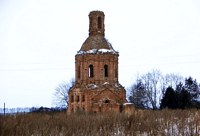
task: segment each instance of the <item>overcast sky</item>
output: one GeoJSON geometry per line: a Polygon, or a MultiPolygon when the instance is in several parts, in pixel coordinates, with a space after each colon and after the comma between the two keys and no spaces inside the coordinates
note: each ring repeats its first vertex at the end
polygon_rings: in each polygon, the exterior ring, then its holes
{"type": "Polygon", "coordinates": [[[111,0],[103,0],[99,1],[91,0],[75,0],[71,1],[63,0],[0,0],[0,108],[5,101],[7,108],[15,107],[52,106],[53,94],[57,85],[74,77],[75,55],[82,45],[82,44],[88,36],[89,21],[88,16],[89,12],[93,10],[102,10],[105,14],[105,34],[115,50],[119,51],[119,80],[121,84],[127,88],[135,79],[138,74],[143,74],[154,69],[160,70],[163,74],[170,73],[177,73],[185,77],[191,76],[200,82],[200,0],[194,0],[127,0],[123,1],[111,0]]]}

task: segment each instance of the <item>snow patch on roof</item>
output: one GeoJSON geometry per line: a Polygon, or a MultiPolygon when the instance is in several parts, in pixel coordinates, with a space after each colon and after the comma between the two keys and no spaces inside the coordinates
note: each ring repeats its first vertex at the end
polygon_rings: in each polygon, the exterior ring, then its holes
{"type": "Polygon", "coordinates": [[[89,89],[94,89],[98,87],[96,84],[88,84],[87,87],[89,89]]]}
{"type": "Polygon", "coordinates": [[[120,87],[122,86],[118,83],[115,83],[115,87],[120,87]]]}
{"type": "Polygon", "coordinates": [[[90,49],[92,50],[84,51],[79,51],[76,53],[81,55],[82,54],[102,54],[107,53],[118,54],[118,52],[117,52],[112,49],[90,49]]]}
{"type": "Polygon", "coordinates": [[[133,103],[125,103],[122,105],[133,105],[133,103]]]}
{"type": "Polygon", "coordinates": [[[102,85],[106,85],[110,83],[106,82],[102,85]]]}

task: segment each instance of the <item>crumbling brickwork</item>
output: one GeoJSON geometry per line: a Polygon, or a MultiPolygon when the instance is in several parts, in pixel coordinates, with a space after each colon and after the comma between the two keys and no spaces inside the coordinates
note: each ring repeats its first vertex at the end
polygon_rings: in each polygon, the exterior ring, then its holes
{"type": "Polygon", "coordinates": [[[89,15],[89,22],[90,20],[89,29],[89,37],[85,41],[80,49],[75,56],[75,84],[69,92],[69,102],[68,113],[74,112],[79,110],[89,112],[106,112],[110,111],[121,112],[123,111],[123,105],[126,101],[126,92],[124,88],[118,81],[118,61],[119,53],[113,49],[112,45],[105,39],[104,34],[105,29],[104,24],[104,13],[100,11],[92,11],[89,15]]]}

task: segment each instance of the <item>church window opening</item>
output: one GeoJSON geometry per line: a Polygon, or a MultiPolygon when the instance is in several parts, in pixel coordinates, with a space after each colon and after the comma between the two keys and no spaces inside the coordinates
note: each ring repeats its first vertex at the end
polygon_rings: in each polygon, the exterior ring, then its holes
{"type": "Polygon", "coordinates": [[[74,98],[72,94],[71,97],[71,102],[74,102],[74,98]]]}
{"type": "Polygon", "coordinates": [[[92,25],[92,17],[90,17],[89,21],[90,19],[90,25],[92,25]]]}
{"type": "Polygon", "coordinates": [[[105,100],[105,104],[106,102],[107,104],[111,102],[109,100],[105,100]]]}
{"type": "Polygon", "coordinates": [[[82,102],[86,101],[85,100],[85,95],[83,95],[82,98],[82,102]]]}
{"type": "Polygon", "coordinates": [[[104,76],[107,77],[108,77],[108,65],[104,65],[104,76]]]}
{"type": "Polygon", "coordinates": [[[79,94],[77,97],[77,102],[79,102],[79,94]]]}
{"type": "Polygon", "coordinates": [[[80,66],[78,66],[78,78],[80,78],[80,66]]]}
{"type": "Polygon", "coordinates": [[[115,68],[115,78],[119,77],[118,76],[118,70],[119,69],[115,68]]]}
{"type": "Polygon", "coordinates": [[[101,29],[102,27],[102,21],[101,17],[98,17],[98,28],[101,29]]]}
{"type": "Polygon", "coordinates": [[[89,77],[94,77],[94,70],[93,72],[94,68],[93,70],[93,65],[89,65],[89,77]]]}
{"type": "Polygon", "coordinates": [[[122,102],[119,106],[119,109],[120,113],[123,112],[123,106],[122,102]]]}

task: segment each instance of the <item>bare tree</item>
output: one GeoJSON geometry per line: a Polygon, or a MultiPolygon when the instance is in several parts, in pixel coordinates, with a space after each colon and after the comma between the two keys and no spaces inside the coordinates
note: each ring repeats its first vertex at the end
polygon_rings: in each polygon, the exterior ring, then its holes
{"type": "Polygon", "coordinates": [[[136,82],[130,87],[130,96],[129,98],[130,102],[134,103],[136,107],[140,107],[149,108],[157,109],[159,107],[160,101],[162,97],[161,98],[162,92],[161,90],[162,84],[161,80],[162,82],[163,77],[160,71],[158,70],[152,70],[152,71],[138,77],[137,78],[136,82]]]}
{"type": "MultiPolygon", "coordinates": [[[[182,87],[187,87],[185,86],[187,85],[183,86],[183,84],[184,78],[178,74],[170,74],[162,75],[160,71],[158,70],[152,70],[152,71],[145,74],[141,76],[137,77],[137,79],[135,83],[130,87],[130,92],[131,96],[129,98],[130,102],[132,102],[135,104],[139,106],[144,105],[144,103],[147,107],[148,108],[158,109],[160,105],[161,100],[166,91],[167,88],[170,87],[174,89],[175,90],[182,90],[182,87]]],[[[195,80],[187,80],[191,82],[187,82],[189,83],[193,83],[193,84],[189,86],[188,85],[186,90],[198,90],[198,85],[195,80]],[[191,87],[191,86],[196,89],[190,89],[191,87]]],[[[198,91],[193,91],[196,92],[200,92],[198,91]]],[[[196,95],[196,96],[197,97],[199,95],[196,95]]],[[[194,93],[197,94],[198,94],[199,93],[194,93]]]]}
{"type": "Polygon", "coordinates": [[[72,79],[68,82],[63,82],[58,85],[55,89],[54,98],[54,104],[58,107],[67,107],[68,105],[68,93],[71,87],[75,84],[75,80],[73,79],[72,79]]]}
{"type": "Polygon", "coordinates": [[[145,87],[146,93],[147,91],[147,96],[153,109],[157,109],[159,107],[160,101],[162,97],[166,90],[169,86],[175,89],[178,84],[183,81],[184,78],[181,76],[177,74],[168,74],[164,76],[163,76],[159,70],[154,70],[146,74],[141,77],[143,83],[145,87]]]}
{"type": "Polygon", "coordinates": [[[146,74],[141,77],[141,79],[144,85],[145,90],[147,94],[147,96],[151,105],[153,109],[157,109],[159,106],[160,100],[159,98],[161,94],[161,88],[160,90],[161,84],[160,85],[161,78],[162,76],[160,71],[158,70],[153,70],[153,71],[146,74]]]}
{"type": "Polygon", "coordinates": [[[142,81],[137,79],[136,82],[137,83],[135,83],[131,86],[129,90],[130,92],[129,101],[134,104],[136,108],[140,108],[144,109],[148,108],[148,98],[147,100],[146,94],[143,83],[142,82],[142,81]]]}
{"type": "Polygon", "coordinates": [[[161,85],[162,95],[164,95],[167,88],[170,87],[171,87],[175,90],[180,84],[181,83],[185,82],[184,81],[184,79],[181,75],[172,73],[170,74],[166,74],[166,75],[161,77],[161,85]]]}
{"type": "Polygon", "coordinates": [[[165,77],[167,84],[167,86],[170,86],[175,89],[176,87],[179,83],[183,83],[184,81],[184,79],[181,75],[172,73],[173,74],[167,74],[165,77]]]}

